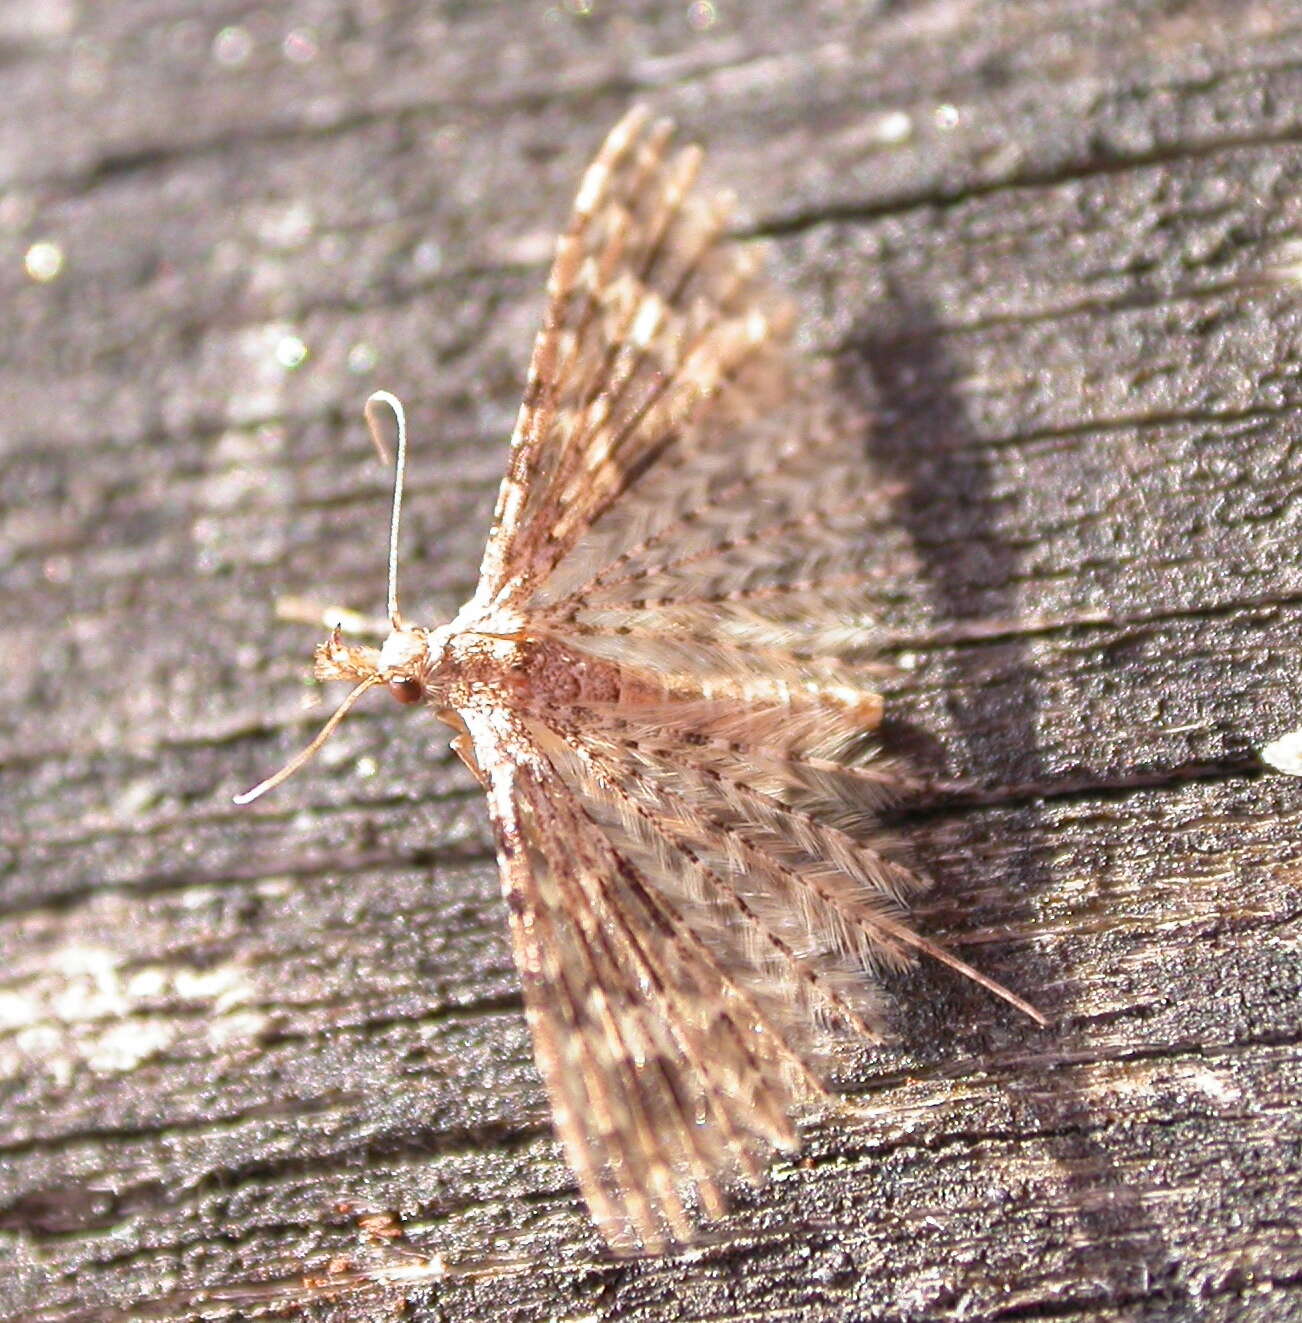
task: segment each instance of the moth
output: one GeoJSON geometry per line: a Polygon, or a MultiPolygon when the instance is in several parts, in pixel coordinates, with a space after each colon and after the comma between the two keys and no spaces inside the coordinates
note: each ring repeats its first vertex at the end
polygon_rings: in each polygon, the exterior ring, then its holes
{"type": "Polygon", "coordinates": [[[333,634],[316,650],[315,676],[354,685],[311,746],[239,801],[251,800],[295,772],[370,689],[430,710],[453,729],[452,747],[486,789],[527,1017],[558,1134],[590,1213],[613,1249],[656,1253],[690,1241],[701,1222],[723,1214],[731,1186],[761,1180],[772,1152],[797,1150],[799,1119],[832,1099],[824,1078],[849,1049],[885,1036],[885,1004],[873,971],[903,968],[925,952],[1044,1023],[1036,1009],[913,930],[905,911],[923,881],[890,854],[875,816],[902,778],[871,752],[884,707],[861,657],[871,637],[862,527],[882,503],[863,474],[862,434],[792,348],[792,311],[764,286],[756,247],[727,241],[727,202],[695,191],[700,149],[670,150],[672,125],[636,107],[616,124],[586,171],[549,275],[546,303],[475,593],[450,623],[431,628],[409,623],[398,611],[395,582],[406,430],[400,411],[389,563],[388,632],[378,650],[333,634]]]}

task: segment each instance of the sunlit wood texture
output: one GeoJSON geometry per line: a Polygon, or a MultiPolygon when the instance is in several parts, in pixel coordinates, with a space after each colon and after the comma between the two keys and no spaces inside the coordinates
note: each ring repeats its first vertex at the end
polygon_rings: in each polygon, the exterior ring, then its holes
{"type": "MultiPolygon", "coordinates": [[[[900,6],[882,14],[776,5],[603,7],[401,6],[343,14],[271,7],[210,17],[154,4],[10,7],[0,21],[3,469],[2,759],[0,1315],[45,1321],[188,1312],[177,1293],[394,1258],[357,1245],[358,1212],[396,1211],[415,1244],[469,1264],[491,1253],[548,1268],[492,1281],[412,1286],[411,1316],[421,1318],[1282,1317],[1297,1310],[1299,785],[1257,773],[1251,747],[1297,724],[1299,312],[1287,274],[1301,222],[1302,35],[1293,6],[900,6]],[[673,115],[707,149],[709,180],[737,191],[740,228],[772,237],[775,282],[797,302],[811,352],[836,358],[847,392],[878,410],[869,444],[895,504],[889,622],[909,666],[887,684],[894,736],[930,774],[977,784],[897,822],[939,884],[919,923],[1056,1018],[1046,1032],[940,970],[893,981],[901,1043],[866,1060],[853,1080],[871,1115],[810,1134],[806,1156],[725,1226],[726,1243],[692,1260],[605,1266],[551,1131],[531,1062],[480,791],[445,753],[445,733],[379,703],[353,716],[311,773],[244,813],[228,799],[300,745],[318,719],[297,698],[316,632],[274,618],[288,593],[381,609],[387,477],[369,455],[358,407],[374,385],[402,392],[415,426],[404,592],[412,616],[442,618],[471,588],[537,319],[548,251],[589,153],[634,95],[673,115]],[[37,240],[60,244],[64,267],[45,285],[23,271],[37,240]]],[[[350,1289],[311,1306],[317,1318],[391,1318],[394,1294],[350,1289]]]]}

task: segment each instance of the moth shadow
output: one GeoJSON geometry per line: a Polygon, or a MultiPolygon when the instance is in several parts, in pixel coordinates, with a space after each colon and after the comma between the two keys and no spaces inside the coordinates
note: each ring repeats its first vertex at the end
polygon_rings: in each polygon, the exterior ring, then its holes
{"type": "MultiPolygon", "coordinates": [[[[1049,781],[1037,748],[1044,698],[1029,642],[1016,631],[1020,552],[1007,535],[991,454],[967,418],[958,390],[959,371],[946,355],[942,330],[926,304],[897,287],[885,309],[875,308],[840,359],[839,389],[867,407],[871,421],[863,441],[870,471],[892,495],[894,521],[906,540],[914,585],[899,634],[917,642],[935,698],[889,705],[882,733],[885,748],[936,789],[900,806],[895,814],[922,846],[952,830],[955,818],[993,805],[1015,819],[1022,848],[1002,839],[999,910],[1031,918],[1031,898],[1054,882],[1034,845],[1044,817],[1032,792],[1049,781]],[[1000,623],[991,638],[983,638],[991,621],[1000,623]],[[1009,897],[1026,896],[1019,908],[1009,897]]],[[[1037,973],[1061,989],[1061,969],[1032,969],[1030,957],[1022,956],[1018,990],[1034,1001],[1037,973]]],[[[940,860],[921,860],[942,903],[948,894],[961,904],[959,877],[947,878],[940,860]]],[[[975,987],[956,987],[974,1015],[989,1020],[988,995],[975,987]]]]}
{"type": "MultiPolygon", "coordinates": [[[[948,357],[943,329],[925,300],[898,286],[856,329],[839,360],[839,388],[873,419],[863,442],[871,470],[895,494],[895,519],[907,540],[926,619],[927,666],[940,676],[939,710],[957,749],[947,748],[910,715],[884,727],[884,740],[914,771],[933,778],[958,776],[972,788],[924,797],[893,815],[902,835],[916,840],[922,869],[936,882],[931,900],[954,917],[988,903],[1003,919],[1032,916],[1033,898],[1055,885],[1043,841],[1051,828],[1034,788],[1049,778],[1037,745],[1045,701],[1030,635],[1002,625],[1017,622],[1021,550],[1005,532],[1007,497],[1000,498],[997,456],[972,427],[959,390],[960,368],[948,357]],[[981,880],[987,900],[972,894],[978,861],[962,864],[963,880],[942,859],[976,860],[970,844],[994,832],[1003,876],[981,880]],[[1002,623],[984,638],[990,621],[1002,623]],[[992,826],[979,820],[993,811],[992,826]]],[[[1029,1152],[1039,1149],[1057,1169],[1057,1196],[1071,1209],[1086,1246],[1112,1245],[1112,1292],[1147,1292],[1170,1271],[1170,1250],[1129,1177],[1092,1133],[1102,1129],[1092,1097],[1072,1084],[1067,1024],[1038,1029],[973,985],[959,987],[949,970],[916,971],[905,981],[914,994],[896,1017],[905,1038],[937,1075],[954,1072],[954,1008],[960,1004],[965,1032],[990,1034],[988,1052],[1004,1059],[994,1072],[1019,1081],[1006,1087],[1012,1109],[1023,1117],[1029,1152]],[[920,983],[936,996],[918,998],[920,983]]],[[[1008,974],[993,965],[1002,946],[995,942],[960,952],[1053,1017],[1074,1005],[1073,988],[1056,964],[1023,951],[1008,974]]],[[[1087,1260],[1098,1271],[1097,1253],[1087,1260]]]]}

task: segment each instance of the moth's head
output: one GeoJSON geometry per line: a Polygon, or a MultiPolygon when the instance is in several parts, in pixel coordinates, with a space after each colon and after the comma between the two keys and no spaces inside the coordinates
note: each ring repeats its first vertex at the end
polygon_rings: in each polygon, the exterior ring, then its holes
{"type": "Polygon", "coordinates": [[[314,676],[321,681],[343,679],[358,684],[383,685],[396,702],[415,705],[425,697],[431,655],[429,630],[398,623],[393,627],[380,648],[347,643],[337,628],[315,651],[314,676]]]}

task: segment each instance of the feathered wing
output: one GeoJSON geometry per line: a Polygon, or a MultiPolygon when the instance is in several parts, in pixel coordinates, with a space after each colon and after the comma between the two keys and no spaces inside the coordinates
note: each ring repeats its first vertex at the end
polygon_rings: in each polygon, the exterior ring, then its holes
{"type": "Polygon", "coordinates": [[[904,909],[921,881],[895,860],[873,816],[902,778],[867,755],[882,709],[863,655],[871,637],[872,578],[861,569],[888,498],[864,470],[861,423],[838,408],[818,378],[792,374],[785,349],[789,319],[760,288],[754,256],[720,243],[724,209],[689,193],[696,153],[668,156],[668,129],[635,110],[613,131],[588,171],[551,275],[551,306],[539,337],[476,603],[571,662],[572,692],[548,678],[549,701],[466,718],[488,788],[537,1058],[555,1108],[557,1128],[591,1211],[613,1245],[654,1249],[687,1239],[697,1217],[719,1212],[730,1181],[761,1172],[769,1150],[794,1147],[793,1117],[823,1094],[821,1079],[846,1045],[882,1037],[885,1015],[871,971],[905,965],[925,951],[1040,1019],[1034,1009],[911,930],[904,909]]]}
{"type": "Polygon", "coordinates": [[[756,251],[719,243],[729,214],[726,202],[692,193],[701,153],[693,146],[670,154],[671,125],[632,109],[610,133],[583,178],[569,224],[560,237],[547,288],[548,304],[535,348],[481,572],[479,601],[518,607],[650,466],[679,463],[707,443],[726,444],[732,423],[761,414],[788,393],[783,349],[792,316],[759,285],[756,251]]]}
{"type": "Polygon", "coordinates": [[[507,714],[471,715],[467,722],[483,763],[515,950],[538,1064],[549,1093],[555,1124],[590,1211],[608,1241],[618,1249],[659,1251],[689,1239],[699,1218],[723,1212],[727,1187],[741,1179],[758,1180],[770,1150],[796,1147],[793,1115],[825,1093],[807,1062],[807,1029],[766,983],[757,987],[749,962],[728,958],[738,934],[726,922],[723,947],[703,935],[702,918],[723,919],[699,894],[709,869],[681,840],[649,830],[608,769],[589,762],[547,729],[507,714]],[[681,869],[683,883],[665,883],[681,869]]]}
{"type": "Polygon", "coordinates": [[[907,927],[900,904],[917,880],[852,830],[883,783],[871,770],[847,768],[809,753],[798,735],[782,757],[739,746],[735,736],[764,726],[763,715],[688,704],[643,712],[559,707],[546,716],[503,708],[462,714],[483,770],[536,1059],[548,1091],[557,1131],[592,1217],[617,1250],[658,1252],[691,1240],[698,1222],[724,1212],[730,1187],[760,1179],[772,1151],[797,1148],[796,1122],[812,1105],[832,1102],[822,1080],[848,1047],[883,1037],[885,1007],[867,969],[905,965],[919,947],[957,964],[907,927]]]}

